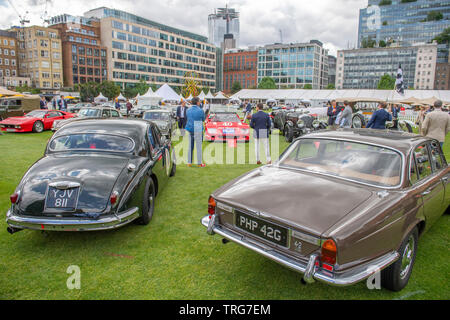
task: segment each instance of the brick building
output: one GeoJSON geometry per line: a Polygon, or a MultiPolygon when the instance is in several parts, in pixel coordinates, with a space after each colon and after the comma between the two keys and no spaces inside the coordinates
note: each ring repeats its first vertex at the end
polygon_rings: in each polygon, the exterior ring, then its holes
{"type": "Polygon", "coordinates": [[[223,88],[225,93],[230,93],[234,82],[239,82],[244,90],[255,87],[258,85],[257,78],[257,69],[258,51],[254,50],[242,50],[234,49],[225,52],[223,63],[223,88]]]}
{"type": "Polygon", "coordinates": [[[107,79],[107,48],[101,46],[100,34],[100,20],[93,18],[77,17],[65,14],[51,18],[50,26],[59,31],[62,43],[64,82],[64,87],[74,87],[72,85],[89,82],[95,82],[99,83],[107,79]]]}
{"type": "Polygon", "coordinates": [[[0,85],[4,86],[6,82],[4,78],[15,77],[18,75],[18,58],[17,47],[16,34],[13,32],[11,32],[0,30],[0,85]]]}

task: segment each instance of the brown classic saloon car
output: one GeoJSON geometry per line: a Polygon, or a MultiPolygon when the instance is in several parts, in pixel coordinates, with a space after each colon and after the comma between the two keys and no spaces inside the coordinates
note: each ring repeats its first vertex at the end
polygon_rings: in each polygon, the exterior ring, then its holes
{"type": "Polygon", "coordinates": [[[294,141],[275,164],[258,168],[230,182],[214,192],[209,199],[208,214],[201,221],[210,235],[217,234],[224,238],[223,243],[233,241],[283,265],[304,274],[302,282],[310,283],[316,280],[335,285],[351,285],[372,276],[380,276],[381,286],[397,292],[405,287],[411,274],[415,259],[418,239],[448,209],[450,202],[449,168],[438,141],[407,133],[368,129],[345,129],[336,131],[324,131],[307,135],[294,141]]]}

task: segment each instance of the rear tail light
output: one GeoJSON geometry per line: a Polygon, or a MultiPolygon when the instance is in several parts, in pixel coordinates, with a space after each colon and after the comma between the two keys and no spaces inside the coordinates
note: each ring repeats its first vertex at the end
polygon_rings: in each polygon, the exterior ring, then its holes
{"type": "Polygon", "coordinates": [[[216,204],[215,199],[211,196],[210,195],[208,202],[208,212],[210,215],[214,215],[215,214],[216,204]]]}
{"type": "Polygon", "coordinates": [[[12,204],[16,204],[18,200],[19,195],[17,194],[19,193],[15,193],[10,196],[10,200],[12,204]]]}
{"type": "Polygon", "coordinates": [[[111,205],[113,205],[114,206],[117,202],[118,198],[118,194],[117,192],[113,192],[111,195],[110,200],[111,205]]]}
{"type": "Polygon", "coordinates": [[[321,257],[321,261],[328,264],[333,265],[336,263],[337,249],[336,244],[332,239],[328,239],[322,244],[321,257]]]}

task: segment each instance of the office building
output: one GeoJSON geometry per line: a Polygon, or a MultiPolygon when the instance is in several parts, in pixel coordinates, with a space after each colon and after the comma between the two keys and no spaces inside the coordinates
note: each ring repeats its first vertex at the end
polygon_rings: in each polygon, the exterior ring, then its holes
{"type": "Polygon", "coordinates": [[[399,65],[401,65],[403,71],[404,85],[408,88],[433,90],[435,77],[437,58],[437,44],[431,44],[419,45],[404,47],[371,48],[360,49],[344,50],[338,51],[336,78],[336,89],[377,89],[378,83],[383,75],[387,74],[395,78],[396,77],[399,65]]]}
{"type": "Polygon", "coordinates": [[[38,88],[45,92],[53,93],[63,87],[63,74],[62,51],[61,41],[58,30],[56,29],[39,26],[32,26],[28,27],[14,27],[9,31],[16,32],[17,46],[19,58],[19,77],[30,78],[32,87],[38,88]]]}
{"type": "Polygon", "coordinates": [[[208,17],[208,27],[209,37],[208,35],[209,42],[213,44],[217,47],[222,48],[224,40],[227,39],[227,43],[223,50],[225,50],[239,47],[240,26],[239,17],[239,13],[234,9],[226,7],[227,8],[220,8],[216,9],[214,14],[210,14],[208,17]]]}
{"type": "Polygon", "coordinates": [[[363,47],[363,40],[368,39],[375,40],[377,45],[382,41],[386,42],[393,41],[401,46],[410,46],[416,44],[430,43],[434,37],[450,26],[450,1],[444,1],[416,0],[415,1],[393,0],[368,0],[368,7],[360,10],[358,44],[360,48],[363,47]]]}
{"type": "Polygon", "coordinates": [[[59,31],[63,49],[62,51],[64,82],[64,87],[73,87],[74,85],[89,82],[95,82],[99,83],[107,79],[107,48],[101,46],[100,31],[100,20],[93,18],[87,18],[64,14],[50,18],[50,26],[59,31]]]}
{"type": "Polygon", "coordinates": [[[312,40],[308,43],[280,44],[267,45],[258,49],[258,83],[265,77],[269,77],[273,78],[278,88],[296,88],[300,89],[307,85],[311,85],[313,89],[323,89],[327,87],[328,83],[328,50],[324,49],[322,43],[316,40],[312,40]]]}
{"type": "Polygon", "coordinates": [[[183,85],[184,77],[187,72],[195,72],[198,76],[198,80],[202,87],[208,87],[213,90],[216,85],[216,48],[208,42],[206,37],[171,27],[119,10],[103,7],[86,12],[83,17],[100,19],[101,41],[102,45],[108,48],[107,59],[107,70],[108,78],[124,88],[134,86],[141,79],[153,84],[160,85],[167,83],[173,87],[181,89],[183,85]]]}
{"type": "Polygon", "coordinates": [[[331,84],[335,86],[336,84],[336,67],[337,59],[335,56],[329,55],[328,56],[328,82],[329,86],[331,84]]]}
{"type": "Polygon", "coordinates": [[[6,84],[5,78],[16,77],[18,76],[18,58],[17,47],[16,34],[13,32],[11,32],[0,30],[0,85],[5,86],[6,84]]]}
{"type": "Polygon", "coordinates": [[[258,82],[257,74],[258,54],[257,50],[253,51],[238,49],[228,50],[224,55],[224,67],[223,71],[224,83],[224,91],[227,93],[231,93],[233,84],[236,82],[240,83],[241,89],[248,89],[256,87],[258,82]]]}

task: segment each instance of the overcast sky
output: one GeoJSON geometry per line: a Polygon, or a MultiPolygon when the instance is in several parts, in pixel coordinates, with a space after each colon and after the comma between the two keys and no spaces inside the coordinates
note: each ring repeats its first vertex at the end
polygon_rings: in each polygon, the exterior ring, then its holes
{"type": "MultiPolygon", "coordinates": [[[[49,16],[65,13],[75,15],[81,15],[88,10],[102,6],[119,9],[142,16],[151,20],[207,36],[208,32],[208,14],[213,13],[215,8],[222,7],[226,4],[240,12],[240,35],[241,47],[268,44],[280,41],[280,29],[282,30],[284,42],[307,42],[311,39],[317,39],[323,42],[330,52],[335,54],[336,50],[355,46],[357,39],[359,9],[367,6],[367,0],[228,0],[189,0],[87,0],[49,0],[47,10],[49,16]]],[[[45,9],[45,0],[10,0],[14,5],[21,15],[25,15],[33,24],[41,25],[45,9]]],[[[19,19],[16,13],[7,0],[0,0],[0,9],[2,13],[0,20],[0,28],[7,28],[13,25],[19,25],[19,19]]]]}

